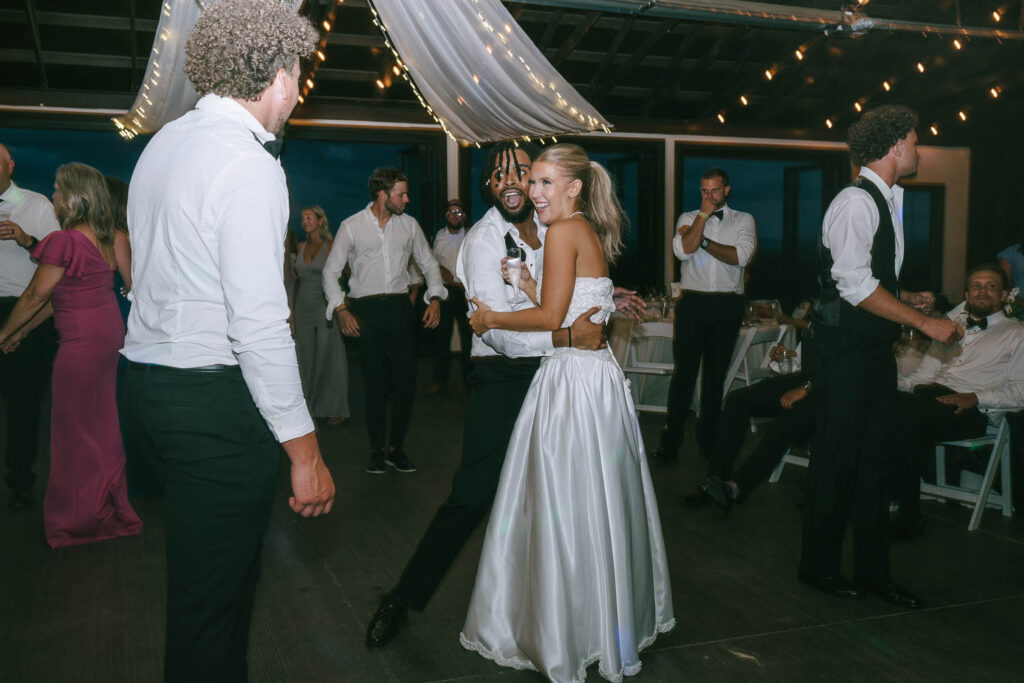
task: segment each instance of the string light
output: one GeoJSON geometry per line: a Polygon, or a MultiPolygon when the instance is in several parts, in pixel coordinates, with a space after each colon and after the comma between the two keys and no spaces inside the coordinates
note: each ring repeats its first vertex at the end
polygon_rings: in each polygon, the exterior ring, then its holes
{"type": "Polygon", "coordinates": [[[830,129],[833,127],[833,123],[831,119],[832,118],[826,118],[825,123],[826,127],[830,129]]]}
{"type": "Polygon", "coordinates": [[[314,82],[311,78],[307,78],[306,82],[305,82],[307,87],[311,90],[314,86],[314,82]]]}
{"type": "Polygon", "coordinates": [[[937,126],[933,124],[929,128],[929,129],[933,136],[937,136],[938,135],[938,131],[937,126]]]}
{"type": "Polygon", "coordinates": [[[999,97],[1000,91],[997,87],[994,87],[989,90],[989,93],[993,99],[997,99],[999,97]]]}
{"type": "Polygon", "coordinates": [[[772,80],[774,75],[772,70],[771,69],[767,69],[763,72],[767,80],[771,81],[772,80]]]}
{"type": "Polygon", "coordinates": [[[322,25],[325,31],[329,32],[331,29],[331,25],[330,21],[326,20],[322,21],[322,25]]]}
{"type": "Polygon", "coordinates": [[[804,58],[804,53],[800,50],[802,49],[799,49],[795,50],[795,55],[797,59],[797,60],[802,61],[804,58]]]}
{"type": "Polygon", "coordinates": [[[962,110],[958,112],[958,116],[961,121],[966,121],[967,117],[964,111],[963,112],[962,110]]]}
{"type": "Polygon", "coordinates": [[[316,51],[316,55],[320,61],[325,61],[325,54],[322,50],[318,49],[316,51]]]}
{"type": "Polygon", "coordinates": [[[953,41],[953,45],[957,51],[962,50],[962,43],[958,39],[954,39],[953,41]]]}
{"type": "Polygon", "coordinates": [[[726,120],[723,113],[719,112],[717,115],[717,119],[718,119],[720,123],[724,124],[726,120]]]}
{"type": "Polygon", "coordinates": [[[384,90],[385,86],[382,80],[378,79],[375,82],[378,88],[384,90]]]}
{"type": "Polygon", "coordinates": [[[298,102],[301,104],[303,104],[305,100],[303,95],[299,95],[298,98],[298,102]]]}
{"type": "Polygon", "coordinates": [[[888,92],[891,90],[891,86],[889,82],[887,81],[883,81],[882,86],[885,91],[888,92]]]}
{"type": "Polygon", "coordinates": [[[1000,22],[1001,20],[1001,15],[1000,11],[997,9],[992,11],[992,16],[994,21],[996,22],[1000,22]]]}
{"type": "Polygon", "coordinates": [[[923,74],[925,70],[923,63],[919,62],[916,65],[918,72],[923,74]]]}
{"type": "Polygon", "coordinates": [[[744,95],[739,96],[739,101],[746,107],[749,103],[748,98],[744,95]]]}
{"type": "Polygon", "coordinates": [[[862,105],[858,102],[854,102],[853,106],[854,108],[857,112],[861,112],[862,110],[862,105]]]}

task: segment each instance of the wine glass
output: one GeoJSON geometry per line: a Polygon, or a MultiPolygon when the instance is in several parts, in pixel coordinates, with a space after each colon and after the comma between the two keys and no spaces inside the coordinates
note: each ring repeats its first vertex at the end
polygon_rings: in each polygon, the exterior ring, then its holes
{"type": "Polygon", "coordinates": [[[519,288],[521,273],[521,266],[525,254],[522,248],[516,247],[508,247],[506,253],[507,258],[506,265],[509,284],[513,286],[514,295],[510,303],[519,305],[526,302],[526,298],[522,294],[519,288]]]}

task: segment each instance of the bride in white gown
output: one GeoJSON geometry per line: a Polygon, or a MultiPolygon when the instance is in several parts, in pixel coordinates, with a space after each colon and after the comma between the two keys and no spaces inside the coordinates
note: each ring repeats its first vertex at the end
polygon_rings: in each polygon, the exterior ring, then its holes
{"type": "MultiPolygon", "coordinates": [[[[520,413],[508,450],[488,527],[468,615],[460,639],[464,646],[504,666],[537,670],[553,681],[583,681],[587,667],[597,661],[600,675],[613,682],[640,672],[639,652],[675,625],[668,571],[656,501],[633,404],[624,376],[609,349],[590,351],[559,347],[537,372],[520,413]]],[[[548,225],[541,285],[524,276],[522,288],[539,306],[511,313],[499,313],[478,302],[471,323],[478,335],[491,328],[523,331],[556,330],[596,305],[602,309],[591,318],[605,322],[614,308],[608,264],[621,250],[621,212],[607,173],[578,146],[561,144],[546,149],[532,164],[529,191],[541,221],[548,225]]]]}

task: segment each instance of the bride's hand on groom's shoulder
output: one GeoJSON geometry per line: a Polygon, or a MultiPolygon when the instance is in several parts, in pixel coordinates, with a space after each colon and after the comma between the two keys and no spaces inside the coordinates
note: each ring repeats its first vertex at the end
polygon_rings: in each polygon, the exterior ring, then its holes
{"type": "Polygon", "coordinates": [[[475,334],[481,335],[490,329],[489,321],[488,319],[492,309],[484,303],[475,297],[470,299],[475,308],[469,319],[469,323],[475,334]]]}

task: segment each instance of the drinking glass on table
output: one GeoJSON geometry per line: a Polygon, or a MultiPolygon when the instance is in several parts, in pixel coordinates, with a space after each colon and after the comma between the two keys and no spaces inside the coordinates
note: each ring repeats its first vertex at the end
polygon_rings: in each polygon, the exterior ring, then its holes
{"type": "Polygon", "coordinates": [[[521,273],[521,266],[525,255],[523,249],[516,247],[508,247],[506,254],[507,258],[506,265],[509,283],[513,286],[514,296],[509,303],[518,304],[525,303],[526,299],[522,294],[519,288],[521,273]]]}

